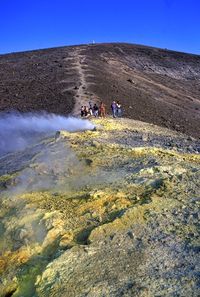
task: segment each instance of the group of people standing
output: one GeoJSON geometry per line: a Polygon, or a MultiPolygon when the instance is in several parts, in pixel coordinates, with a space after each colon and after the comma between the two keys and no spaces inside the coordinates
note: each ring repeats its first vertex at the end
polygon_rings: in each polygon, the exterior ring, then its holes
{"type": "Polygon", "coordinates": [[[92,106],[92,104],[93,103],[89,102],[89,106],[88,107],[86,106],[82,106],[81,109],[81,117],[93,116],[97,117],[101,116],[99,117],[105,117],[106,113],[105,105],[102,101],[98,107],[96,103],[92,106]]]}
{"type": "MultiPolygon", "coordinates": [[[[89,116],[100,117],[104,118],[106,115],[106,108],[104,103],[102,101],[99,106],[95,103],[93,106],[91,102],[89,102],[89,106],[81,106],[81,117],[87,117],[89,116]]],[[[111,105],[112,114],[114,118],[123,116],[122,115],[122,109],[121,105],[119,101],[113,101],[111,105]]]]}
{"type": "Polygon", "coordinates": [[[121,105],[119,101],[113,101],[111,105],[112,114],[114,118],[119,117],[123,116],[122,115],[122,109],[121,105]]]}

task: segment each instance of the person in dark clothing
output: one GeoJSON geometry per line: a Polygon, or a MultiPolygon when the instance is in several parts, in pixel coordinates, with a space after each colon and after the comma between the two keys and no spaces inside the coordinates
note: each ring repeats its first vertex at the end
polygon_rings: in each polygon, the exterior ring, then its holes
{"type": "Polygon", "coordinates": [[[99,113],[99,109],[96,103],[95,103],[93,107],[93,113],[95,117],[98,117],[99,113]]]}
{"type": "Polygon", "coordinates": [[[81,106],[81,117],[85,116],[84,115],[84,108],[85,107],[81,106]]]}

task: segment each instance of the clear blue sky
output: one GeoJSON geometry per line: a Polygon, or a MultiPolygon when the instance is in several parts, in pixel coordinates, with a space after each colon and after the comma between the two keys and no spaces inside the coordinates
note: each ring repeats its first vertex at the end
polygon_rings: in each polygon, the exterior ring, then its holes
{"type": "Polygon", "coordinates": [[[96,42],[126,42],[149,45],[182,51],[200,54],[200,0],[0,0],[0,53],[3,53],[75,44],[90,43],[93,39],[96,42]]]}

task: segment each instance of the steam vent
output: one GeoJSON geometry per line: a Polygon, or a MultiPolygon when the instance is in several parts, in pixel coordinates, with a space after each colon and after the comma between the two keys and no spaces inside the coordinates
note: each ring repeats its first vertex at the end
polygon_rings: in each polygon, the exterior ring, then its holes
{"type": "Polygon", "coordinates": [[[199,216],[200,158],[197,152],[199,145],[198,141],[182,134],[142,122],[126,119],[114,119],[108,118],[103,120],[99,119],[92,121],[97,129],[73,133],[62,131],[55,137],[46,138],[21,152],[15,152],[0,158],[1,215],[0,228],[0,248],[1,252],[0,263],[1,282],[0,287],[1,296],[140,296],[199,296],[199,216]]]}
{"type": "Polygon", "coordinates": [[[0,297],[186,297],[200,297],[200,242],[199,238],[200,204],[200,105],[199,101],[200,57],[157,49],[123,44],[105,44],[44,50],[0,56],[1,90],[0,110],[5,111],[10,107],[21,112],[34,112],[45,110],[56,115],[39,120],[30,114],[27,119],[16,115],[9,125],[9,132],[1,121],[0,144],[0,297]],[[89,98],[98,103],[104,99],[108,113],[107,117],[85,119],[69,118],[71,130],[58,114],[78,115],[80,106],[89,102],[89,98]],[[109,114],[110,103],[115,99],[121,101],[123,108],[123,118],[112,118],[109,114]],[[4,142],[8,137],[9,143],[4,142]]]}

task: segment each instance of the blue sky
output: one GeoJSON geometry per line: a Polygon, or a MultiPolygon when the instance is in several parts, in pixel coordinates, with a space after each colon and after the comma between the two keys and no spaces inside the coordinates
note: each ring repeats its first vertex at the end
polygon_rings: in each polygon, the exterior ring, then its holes
{"type": "Polygon", "coordinates": [[[11,52],[76,44],[89,43],[93,40],[96,42],[127,42],[154,46],[159,47],[200,54],[200,0],[0,0],[0,53],[4,53],[11,52]]]}

